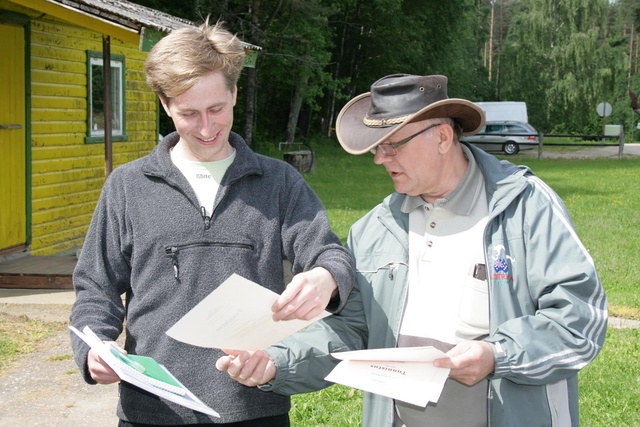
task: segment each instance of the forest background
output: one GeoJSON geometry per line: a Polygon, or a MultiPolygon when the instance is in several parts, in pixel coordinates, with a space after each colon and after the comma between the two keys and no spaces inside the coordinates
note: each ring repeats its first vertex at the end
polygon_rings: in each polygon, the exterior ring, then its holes
{"type": "MultiPolygon", "coordinates": [[[[345,103],[354,96],[368,91],[373,82],[389,73],[444,74],[449,78],[449,96],[479,101],[525,101],[528,107],[529,122],[541,133],[602,134],[604,124],[623,124],[627,142],[635,141],[640,134],[637,124],[639,117],[630,106],[630,92],[640,91],[639,54],[640,0],[238,0],[132,0],[137,3],[201,24],[208,15],[211,21],[221,20],[244,41],[260,46],[255,68],[246,68],[240,81],[235,128],[251,144],[293,142],[320,135],[331,136],[337,114],[345,103]],[[597,105],[607,101],[612,107],[612,114],[604,119],[597,114],[597,105]]],[[[173,130],[171,122],[163,118],[161,128],[163,134],[173,130]]]]}

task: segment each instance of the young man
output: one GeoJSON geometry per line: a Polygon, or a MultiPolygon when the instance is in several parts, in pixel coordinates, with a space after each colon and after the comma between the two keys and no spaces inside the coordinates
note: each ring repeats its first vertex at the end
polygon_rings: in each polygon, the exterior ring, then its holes
{"type": "MultiPolygon", "coordinates": [[[[244,61],[244,51],[240,41],[220,25],[203,24],[200,28],[182,28],[166,36],[153,48],[146,62],[146,77],[178,131],[169,135],[147,156],[117,168],[106,181],[73,276],[77,296],[70,323],[80,329],[87,325],[105,341],[114,341],[121,333],[126,319],[126,352],[153,357],[168,368],[183,384],[221,416],[217,419],[158,398],[127,383],[119,383],[120,398],[117,410],[121,426],[182,425],[289,426],[290,398],[242,386],[214,368],[215,362],[223,352],[192,346],[173,340],[164,332],[235,272],[282,295],[273,305],[274,319],[312,318],[326,308],[332,311],[342,308],[353,285],[353,258],[329,227],[324,207],[300,174],[287,163],[253,153],[241,137],[231,131],[239,77],[244,61]],[[291,261],[295,275],[288,287],[284,282],[283,256],[291,261]]],[[[87,382],[106,384],[120,381],[116,374],[77,337],[71,336],[75,358],[87,382]]]]}
{"type": "Polygon", "coordinates": [[[595,358],[604,343],[607,319],[607,300],[590,255],[577,236],[566,208],[558,195],[527,168],[500,161],[481,150],[459,142],[463,133],[473,134],[483,127],[485,113],[470,101],[447,97],[447,79],[443,76],[390,75],[375,82],[368,93],[357,96],[344,107],[337,120],[337,135],[345,151],[354,154],[374,153],[374,162],[385,167],[397,190],[351,227],[347,245],[356,258],[356,285],[343,311],[266,351],[222,357],[216,365],[242,383],[287,395],[329,386],[323,379],[337,363],[328,353],[344,350],[432,345],[446,352],[448,357],[435,361],[434,365],[452,369],[438,403],[423,408],[365,392],[362,425],[367,427],[462,426],[575,426],[579,425],[577,373],[595,358]]]}

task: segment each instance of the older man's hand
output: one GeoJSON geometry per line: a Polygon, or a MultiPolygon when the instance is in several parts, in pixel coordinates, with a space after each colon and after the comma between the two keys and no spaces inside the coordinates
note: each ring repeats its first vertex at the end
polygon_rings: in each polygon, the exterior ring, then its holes
{"type": "Polygon", "coordinates": [[[495,362],[493,352],[489,343],[482,341],[463,341],[457,345],[447,353],[448,357],[434,360],[434,366],[451,369],[449,377],[465,385],[472,386],[485,378],[495,370],[495,362]]]}
{"type": "Polygon", "coordinates": [[[281,294],[272,307],[273,315],[273,319],[277,321],[282,320],[300,319],[309,320],[320,314],[327,306],[332,298],[337,292],[338,287],[336,282],[331,273],[323,267],[317,267],[313,269],[296,275],[288,285],[285,291],[281,294]]]}
{"type": "Polygon", "coordinates": [[[227,355],[218,359],[216,363],[216,367],[219,371],[228,373],[231,378],[246,386],[253,387],[264,384],[275,378],[276,370],[275,365],[267,353],[261,350],[256,351],[223,350],[227,355]]]}

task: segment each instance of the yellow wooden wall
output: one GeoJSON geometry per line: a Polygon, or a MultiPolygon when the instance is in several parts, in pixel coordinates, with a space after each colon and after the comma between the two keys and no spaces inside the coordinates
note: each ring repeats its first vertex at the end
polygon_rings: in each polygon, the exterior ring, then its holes
{"type": "MultiPolygon", "coordinates": [[[[105,179],[105,163],[104,144],[85,144],[87,121],[87,50],[102,51],[102,35],[66,22],[44,16],[31,20],[31,66],[32,202],[32,232],[31,255],[47,255],[71,251],[81,246],[101,189],[105,179]]],[[[157,143],[157,109],[156,96],[145,84],[143,66],[146,55],[135,46],[111,38],[111,53],[125,55],[126,79],[126,133],[129,141],[113,143],[113,168],[147,154],[157,143]]]]}

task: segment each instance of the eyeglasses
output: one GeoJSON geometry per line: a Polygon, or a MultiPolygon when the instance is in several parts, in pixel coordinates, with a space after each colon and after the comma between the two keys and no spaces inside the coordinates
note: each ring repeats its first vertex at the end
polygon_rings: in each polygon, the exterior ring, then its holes
{"type": "Polygon", "coordinates": [[[370,149],[370,152],[374,155],[376,154],[378,147],[384,156],[395,156],[397,153],[397,148],[407,143],[415,137],[422,133],[427,131],[444,123],[437,123],[429,126],[424,129],[419,131],[414,134],[395,143],[382,144],[378,144],[377,146],[370,149]]]}

